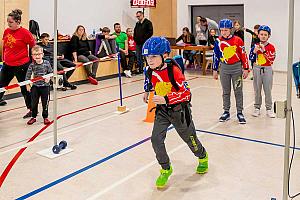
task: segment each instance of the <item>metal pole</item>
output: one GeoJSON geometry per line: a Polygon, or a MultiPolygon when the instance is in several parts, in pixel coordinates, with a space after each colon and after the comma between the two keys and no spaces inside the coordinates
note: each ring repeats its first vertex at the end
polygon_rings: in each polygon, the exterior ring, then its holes
{"type": "Polygon", "coordinates": [[[283,200],[288,200],[288,180],[289,161],[290,141],[291,117],[291,113],[292,109],[291,104],[292,82],[292,69],[293,53],[294,21],[294,0],[289,0],[289,21],[288,48],[288,60],[287,67],[288,65],[287,78],[287,113],[286,122],[285,129],[286,127],[285,134],[285,139],[284,160],[284,171],[283,190],[283,200]]]}
{"type": "Polygon", "coordinates": [[[119,75],[118,73],[119,77],[119,84],[120,92],[119,90],[120,94],[120,106],[123,106],[123,102],[122,98],[123,100],[122,93],[122,84],[121,73],[120,58],[121,60],[120,55],[120,50],[121,49],[117,48],[118,52],[118,69],[119,75]]]}
{"type": "Polygon", "coordinates": [[[57,74],[57,34],[57,0],[54,0],[54,59],[53,63],[54,71],[54,83],[53,105],[53,109],[54,127],[54,146],[57,145],[58,141],[57,143],[57,87],[58,83],[57,74]]]}

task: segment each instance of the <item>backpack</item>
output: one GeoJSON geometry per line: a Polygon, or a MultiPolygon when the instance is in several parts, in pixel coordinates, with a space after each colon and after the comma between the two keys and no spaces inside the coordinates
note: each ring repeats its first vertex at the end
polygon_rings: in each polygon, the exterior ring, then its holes
{"type": "Polygon", "coordinates": [[[184,74],[184,69],[185,71],[183,57],[181,55],[177,55],[173,57],[173,58],[180,67],[183,74],[184,74]]]}
{"type": "MultiPolygon", "coordinates": [[[[174,59],[170,58],[169,58],[165,60],[165,63],[167,63],[167,67],[168,75],[170,81],[172,85],[176,90],[177,92],[180,89],[174,77],[173,66],[174,66],[178,67],[182,72],[182,68],[179,65],[174,59]]],[[[149,67],[147,71],[146,72],[146,77],[147,77],[149,81],[147,85],[148,89],[149,92],[150,90],[152,82],[151,84],[152,72],[154,71],[149,67]]]]}
{"type": "Polygon", "coordinates": [[[40,31],[38,22],[37,22],[34,20],[30,20],[29,23],[29,31],[34,35],[38,38],[36,39],[40,39],[40,31]]]}

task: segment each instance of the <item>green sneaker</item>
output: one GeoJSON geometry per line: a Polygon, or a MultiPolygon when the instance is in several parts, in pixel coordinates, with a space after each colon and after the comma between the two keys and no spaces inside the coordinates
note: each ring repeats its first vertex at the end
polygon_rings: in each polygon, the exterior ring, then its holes
{"type": "Polygon", "coordinates": [[[207,172],[208,170],[208,155],[206,151],[206,155],[205,157],[201,159],[199,157],[199,163],[196,170],[196,173],[201,174],[203,174],[207,172]]]}
{"type": "Polygon", "coordinates": [[[160,176],[157,178],[156,183],[157,188],[164,188],[166,185],[168,181],[168,177],[169,178],[173,171],[173,170],[171,165],[169,170],[167,170],[161,169],[160,172],[160,176]]]}

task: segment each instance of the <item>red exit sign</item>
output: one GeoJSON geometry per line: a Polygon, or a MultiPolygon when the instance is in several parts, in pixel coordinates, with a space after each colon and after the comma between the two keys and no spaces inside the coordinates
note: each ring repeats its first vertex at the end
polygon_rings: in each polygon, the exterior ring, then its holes
{"type": "Polygon", "coordinates": [[[131,7],[134,8],[141,8],[152,7],[156,7],[156,0],[131,0],[130,3],[131,3],[131,7]]]}

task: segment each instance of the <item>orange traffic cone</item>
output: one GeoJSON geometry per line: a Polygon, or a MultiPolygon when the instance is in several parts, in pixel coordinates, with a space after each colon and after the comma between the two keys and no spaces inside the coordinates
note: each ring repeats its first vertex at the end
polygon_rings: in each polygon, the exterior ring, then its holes
{"type": "Polygon", "coordinates": [[[156,108],[155,110],[156,105],[154,104],[152,100],[154,95],[154,92],[150,92],[148,103],[148,105],[146,119],[143,120],[144,122],[153,123],[155,118],[155,112],[156,108]]]}

